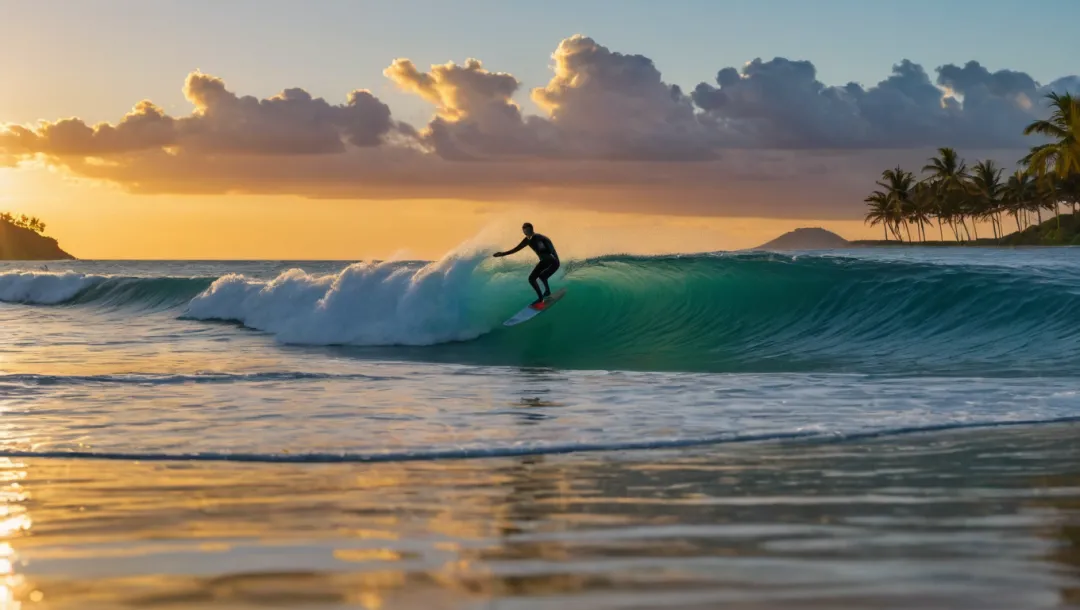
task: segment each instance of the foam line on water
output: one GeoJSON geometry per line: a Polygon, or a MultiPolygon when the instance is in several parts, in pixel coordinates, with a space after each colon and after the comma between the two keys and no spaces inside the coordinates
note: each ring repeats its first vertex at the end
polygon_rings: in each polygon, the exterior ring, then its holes
{"type": "Polygon", "coordinates": [[[459,448],[429,451],[370,453],[242,453],[208,452],[188,454],[123,452],[0,450],[0,458],[17,459],[31,458],[169,462],[212,462],[312,464],[406,462],[498,458],[585,453],[681,449],[740,443],[798,441],[825,443],[854,442],[909,435],[951,431],[1071,423],[1080,422],[1080,416],[1036,420],[1011,420],[980,422],[956,422],[847,433],[827,433],[804,431],[751,434],[730,433],[696,438],[634,441],[619,443],[573,443],[543,446],[520,446],[477,448],[459,448]]]}
{"type": "Polygon", "coordinates": [[[0,384],[47,385],[160,385],[222,383],[245,383],[284,381],[332,380],[368,380],[377,381],[397,379],[397,377],[360,374],[332,374],[301,372],[261,372],[244,374],[224,373],[175,374],[169,375],[136,373],[104,375],[64,375],[10,374],[0,375],[0,384]]]}

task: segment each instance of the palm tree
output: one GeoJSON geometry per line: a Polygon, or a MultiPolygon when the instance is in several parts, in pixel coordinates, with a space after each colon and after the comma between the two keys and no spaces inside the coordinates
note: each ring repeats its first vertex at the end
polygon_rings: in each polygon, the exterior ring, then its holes
{"type": "Polygon", "coordinates": [[[1066,201],[1072,209],[1075,216],[1078,205],[1080,207],[1080,172],[1075,172],[1060,181],[1059,187],[1062,200],[1066,201]]]}
{"type": "Polygon", "coordinates": [[[1038,205],[1041,209],[1053,212],[1059,229],[1061,225],[1060,217],[1059,194],[1059,181],[1051,174],[1035,180],[1038,205]]]}
{"type": "Polygon", "coordinates": [[[1014,217],[1017,224],[1018,232],[1022,232],[1028,224],[1026,217],[1021,227],[1021,215],[1025,215],[1036,198],[1034,181],[1029,173],[1018,169],[1008,179],[1003,191],[1003,200],[1008,213],[1014,217]]]}
{"type": "Polygon", "coordinates": [[[924,179],[920,183],[923,187],[923,194],[927,200],[927,213],[934,218],[939,229],[939,240],[944,243],[943,226],[943,221],[947,220],[948,215],[948,211],[942,204],[942,200],[939,196],[939,186],[935,181],[928,179],[924,179]]]}
{"type": "Polygon", "coordinates": [[[939,224],[939,235],[943,234],[940,227],[943,221],[949,225],[956,241],[961,243],[961,235],[957,227],[957,220],[961,218],[963,213],[961,206],[963,200],[947,191],[939,180],[931,179],[924,179],[924,183],[928,184],[934,196],[933,210],[939,224]]]}
{"type": "Polygon", "coordinates": [[[1033,147],[1023,161],[1027,165],[1035,170],[1037,176],[1044,177],[1047,173],[1051,173],[1062,179],[1068,178],[1070,174],[1080,173],[1080,100],[1069,94],[1050,93],[1046,96],[1050,101],[1051,115],[1049,119],[1034,121],[1023,130],[1025,135],[1037,134],[1050,138],[1051,142],[1033,147]]]}
{"type": "Polygon", "coordinates": [[[995,239],[1001,236],[1000,220],[999,216],[1003,206],[1001,176],[1003,171],[993,160],[979,161],[974,167],[971,179],[971,195],[969,199],[974,219],[982,218],[990,219],[995,239]]]}
{"type": "Polygon", "coordinates": [[[888,195],[881,191],[875,191],[864,200],[869,206],[869,210],[864,219],[864,223],[868,223],[871,227],[882,223],[885,237],[885,241],[889,241],[889,229],[892,218],[890,211],[890,201],[888,195]]]}
{"type": "Polygon", "coordinates": [[[911,242],[910,230],[907,222],[910,216],[910,211],[912,203],[912,193],[915,183],[915,179],[913,174],[904,170],[898,166],[893,169],[885,170],[882,174],[882,179],[875,184],[884,188],[890,204],[890,208],[898,227],[902,224],[908,237],[908,241],[911,242]]]}
{"type": "MultiPolygon", "coordinates": [[[[934,214],[935,206],[935,201],[934,192],[932,186],[925,182],[918,182],[914,186],[911,192],[911,202],[909,208],[908,218],[918,226],[922,242],[926,241],[924,224],[932,224],[931,218],[934,214]]],[[[941,226],[939,221],[939,234],[941,234],[941,226]]],[[[909,174],[914,181],[914,175],[909,173],[909,174]]],[[[944,241],[942,236],[941,240],[944,241]]]]}
{"type": "Polygon", "coordinates": [[[959,242],[959,235],[953,224],[958,219],[962,225],[965,233],[970,240],[970,234],[964,221],[964,204],[966,200],[969,188],[967,182],[968,175],[966,165],[958,155],[955,150],[949,147],[938,148],[938,156],[932,157],[922,171],[930,173],[930,179],[936,186],[937,195],[946,218],[954,228],[954,232],[959,242]]]}
{"type": "Polygon", "coordinates": [[[8,212],[0,213],[0,222],[5,222],[14,226],[31,230],[38,233],[44,233],[46,225],[39,218],[23,214],[16,216],[8,212]]]}
{"type": "Polygon", "coordinates": [[[1051,116],[1047,119],[1034,121],[1025,128],[1024,135],[1037,134],[1049,138],[1051,142],[1033,147],[1028,155],[1021,160],[1040,178],[1040,189],[1045,202],[1054,209],[1059,229],[1061,225],[1059,201],[1063,200],[1074,207],[1077,199],[1074,195],[1074,176],[1080,173],[1080,100],[1069,94],[1050,93],[1046,96],[1050,101],[1051,116]]]}

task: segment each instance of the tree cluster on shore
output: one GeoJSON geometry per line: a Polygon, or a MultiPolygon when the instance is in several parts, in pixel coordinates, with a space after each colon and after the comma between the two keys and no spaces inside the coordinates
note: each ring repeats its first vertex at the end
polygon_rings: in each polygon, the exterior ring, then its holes
{"type": "Polygon", "coordinates": [[[1050,93],[1048,97],[1051,113],[1048,119],[1034,121],[1023,130],[1025,135],[1037,134],[1048,139],[1047,143],[1035,146],[1018,163],[1019,169],[1004,179],[1005,170],[992,160],[979,161],[970,168],[953,148],[943,147],[922,169],[923,179],[900,167],[885,170],[877,184],[880,188],[864,199],[869,208],[864,221],[872,226],[882,225],[886,241],[926,241],[926,226],[938,225],[940,241],[946,240],[946,227],[954,240],[961,243],[979,239],[978,222],[990,222],[994,240],[1004,238],[1006,217],[1011,216],[1019,233],[1037,224],[1042,225],[1044,212],[1056,216],[1059,235],[1061,227],[1061,206],[1076,214],[1080,201],[1080,99],[1070,94],[1050,93]]]}
{"type": "Polygon", "coordinates": [[[5,222],[14,226],[27,229],[35,232],[39,234],[43,234],[45,230],[46,226],[40,219],[23,214],[16,217],[10,213],[4,212],[0,214],[0,222],[5,222]]]}

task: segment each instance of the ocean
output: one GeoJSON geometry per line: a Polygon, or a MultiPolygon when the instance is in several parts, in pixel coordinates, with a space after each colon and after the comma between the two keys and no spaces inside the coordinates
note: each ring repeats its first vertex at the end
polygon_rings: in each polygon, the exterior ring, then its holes
{"type": "Polygon", "coordinates": [[[437,261],[313,262],[89,261],[0,264],[0,608],[496,608],[500,609],[595,608],[1063,608],[1080,604],[1080,249],[883,248],[805,253],[714,253],[648,257],[617,255],[565,262],[551,284],[568,290],[556,307],[510,329],[500,324],[532,299],[526,257],[495,260],[463,248],[437,261]]]}

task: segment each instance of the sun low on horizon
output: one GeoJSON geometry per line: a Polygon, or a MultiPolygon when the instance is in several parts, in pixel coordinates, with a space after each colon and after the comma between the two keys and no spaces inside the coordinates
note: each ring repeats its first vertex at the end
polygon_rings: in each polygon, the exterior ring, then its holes
{"type": "MultiPolygon", "coordinates": [[[[8,78],[0,95],[0,209],[43,218],[50,236],[81,259],[363,259],[404,255],[433,259],[479,238],[498,248],[524,220],[539,223],[573,255],[731,250],[753,247],[798,227],[823,227],[850,239],[881,239],[881,227],[866,222],[866,201],[885,169],[900,166],[918,173],[940,146],[956,147],[969,159],[995,159],[1009,171],[1034,142],[1022,128],[1048,113],[1047,93],[1080,91],[1080,79],[1050,53],[1010,44],[978,45],[963,36],[926,45],[863,45],[865,32],[846,43],[810,32],[810,25],[845,27],[862,19],[889,18],[891,8],[783,5],[806,19],[804,28],[787,23],[756,37],[726,31],[722,40],[694,26],[659,41],[650,25],[680,20],[655,3],[627,2],[620,26],[606,20],[608,3],[586,3],[576,17],[519,5],[469,17],[428,1],[404,3],[430,17],[410,29],[387,18],[391,3],[324,2],[310,7],[268,1],[249,19],[250,4],[116,2],[107,6],[5,2],[0,5],[19,27],[6,46],[36,51],[5,54],[0,63],[8,78]],[[503,29],[524,11],[536,25],[511,37],[503,29]],[[129,52],[154,43],[171,48],[166,57],[129,52]],[[248,44],[264,56],[244,55],[248,44]]],[[[769,12],[738,1],[744,23],[754,25],[769,12]]],[[[694,3],[696,9],[721,16],[725,7],[694,3]]],[[[1017,31],[1036,27],[1030,17],[1017,16],[1017,31]]]]}

